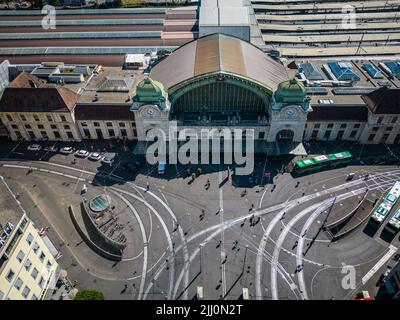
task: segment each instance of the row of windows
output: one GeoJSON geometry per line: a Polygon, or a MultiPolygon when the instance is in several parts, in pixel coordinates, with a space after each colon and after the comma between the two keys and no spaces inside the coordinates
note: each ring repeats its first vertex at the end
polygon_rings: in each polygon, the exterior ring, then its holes
{"type": "MultiPolygon", "coordinates": [[[[40,131],[41,137],[37,137],[33,131],[27,131],[28,134],[31,139],[37,139],[35,138],[42,139],[40,138],[47,139],[48,139],[48,136],[47,131],[40,131]]],[[[14,132],[17,138],[19,139],[23,139],[23,137],[20,131],[16,130],[14,132]]],[[[61,136],[59,132],[57,131],[53,131],[54,137],[57,139],[61,139],[61,136]]],[[[69,139],[74,139],[74,137],[71,131],[66,131],[66,134],[69,139]]]]}
{"type": "MultiPolygon", "coordinates": [[[[391,118],[390,122],[392,123],[396,123],[398,122],[398,118],[399,117],[395,116],[391,118]]],[[[377,123],[382,123],[384,119],[384,117],[382,116],[377,119],[377,123]]]]}
{"type": "MultiPolygon", "coordinates": [[[[334,127],[334,123],[328,123],[327,126],[328,129],[332,129],[334,127]]],[[[347,124],[346,123],[343,123],[340,125],[340,129],[344,129],[347,128],[347,124]]],[[[317,123],[314,125],[314,129],[318,129],[322,126],[321,125],[320,123],[317,123]]],[[[354,124],[353,129],[357,129],[360,128],[360,124],[354,124]]],[[[306,126],[307,128],[307,123],[306,126]]]]}
{"type": "MultiPolygon", "coordinates": [[[[123,128],[127,126],[126,125],[124,122],[119,122],[118,125],[123,128]]],[[[81,126],[83,127],[87,127],[88,126],[87,122],[81,122],[81,126]]],[[[112,122],[106,122],[106,126],[108,127],[112,127],[113,126],[112,122]]],[[[96,127],[100,127],[100,123],[98,122],[93,122],[93,125],[96,127]]],[[[133,121],[131,124],[132,127],[135,127],[135,123],[133,121]]]]}
{"type": "MultiPolygon", "coordinates": [[[[27,119],[25,115],[24,114],[20,114],[19,116],[22,121],[27,121],[27,119]]],[[[35,121],[39,122],[40,120],[39,116],[35,114],[34,113],[33,117],[35,121]]],[[[46,115],[47,120],[51,122],[53,121],[53,118],[50,114],[46,115]]],[[[14,121],[13,117],[9,114],[6,115],[8,121],[14,121]]],[[[60,117],[61,121],[66,122],[67,120],[65,116],[64,115],[60,115],[60,117]]]]}
{"type": "MultiPolygon", "coordinates": [[[[43,130],[45,129],[44,125],[38,124],[37,127],[39,130],[43,130]]],[[[58,129],[57,125],[50,125],[50,127],[51,129],[56,130],[58,129]]],[[[27,129],[32,129],[32,126],[30,124],[26,124],[25,127],[27,129]]],[[[64,125],[64,129],[69,130],[70,128],[70,126],[68,125],[64,125]]],[[[14,124],[11,127],[14,129],[18,129],[18,126],[14,124]]]]}
{"type": "MultiPolygon", "coordinates": [[[[326,130],[324,134],[323,139],[328,140],[331,138],[332,130],[326,130]]],[[[339,130],[337,133],[336,139],[337,141],[341,141],[343,137],[344,133],[344,130],[339,130]]],[[[312,133],[311,138],[312,140],[316,140],[318,137],[319,131],[317,130],[313,130],[312,133]]],[[[358,132],[358,130],[352,130],[349,136],[350,139],[354,139],[356,136],[358,132]]]]}

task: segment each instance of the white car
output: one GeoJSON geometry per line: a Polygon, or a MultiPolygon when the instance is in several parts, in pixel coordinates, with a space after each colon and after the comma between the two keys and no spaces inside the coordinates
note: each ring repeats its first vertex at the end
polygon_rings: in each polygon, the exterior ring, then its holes
{"type": "Polygon", "coordinates": [[[75,156],[79,157],[83,157],[84,158],[88,156],[89,154],[89,152],[85,150],[81,149],[82,150],[79,150],[75,152],[75,156]]]}
{"type": "Polygon", "coordinates": [[[27,148],[27,150],[32,151],[40,151],[42,148],[43,147],[37,144],[31,144],[33,145],[29,145],[27,148]]]}
{"type": "Polygon", "coordinates": [[[74,149],[71,147],[65,147],[61,149],[60,152],[60,153],[65,154],[70,154],[72,153],[74,149]]]}
{"type": "Polygon", "coordinates": [[[54,145],[46,147],[43,149],[48,152],[57,152],[58,150],[58,148],[54,145]]]}
{"type": "Polygon", "coordinates": [[[111,166],[113,163],[115,159],[115,157],[109,156],[105,156],[107,157],[103,157],[101,160],[102,163],[109,164],[111,166]]]}
{"type": "Polygon", "coordinates": [[[101,159],[101,155],[100,154],[96,152],[91,152],[88,158],[88,159],[92,160],[97,161],[101,159]]]}

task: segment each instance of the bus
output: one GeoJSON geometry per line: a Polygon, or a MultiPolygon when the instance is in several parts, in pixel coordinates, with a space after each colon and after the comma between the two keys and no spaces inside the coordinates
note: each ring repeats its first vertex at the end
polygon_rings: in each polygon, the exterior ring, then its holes
{"type": "Polygon", "coordinates": [[[397,181],[394,185],[389,191],[386,195],[382,202],[379,205],[374,211],[371,216],[369,223],[372,227],[378,228],[387,217],[389,214],[393,206],[394,206],[398,199],[400,195],[400,181],[397,181]]]}
{"type": "Polygon", "coordinates": [[[293,174],[298,175],[310,173],[324,169],[328,169],[338,167],[336,166],[346,165],[351,162],[352,156],[350,152],[344,151],[345,152],[334,153],[326,155],[322,155],[310,158],[305,159],[294,163],[293,174]]]}
{"type": "Polygon", "coordinates": [[[385,226],[385,230],[393,234],[396,234],[400,229],[400,208],[398,208],[395,213],[394,215],[385,226]]]}

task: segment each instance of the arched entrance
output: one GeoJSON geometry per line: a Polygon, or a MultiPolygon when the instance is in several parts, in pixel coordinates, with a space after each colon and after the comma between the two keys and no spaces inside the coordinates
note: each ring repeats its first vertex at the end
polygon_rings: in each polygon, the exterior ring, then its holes
{"type": "Polygon", "coordinates": [[[292,130],[288,130],[286,129],[278,132],[276,136],[276,141],[288,142],[292,142],[294,137],[294,132],[292,130]]]}

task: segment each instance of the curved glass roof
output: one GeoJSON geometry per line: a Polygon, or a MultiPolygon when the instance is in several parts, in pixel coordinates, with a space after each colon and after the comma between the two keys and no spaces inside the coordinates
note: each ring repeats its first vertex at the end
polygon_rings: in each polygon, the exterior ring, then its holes
{"type": "Polygon", "coordinates": [[[97,196],[90,201],[89,206],[92,211],[97,212],[101,212],[109,208],[111,202],[111,198],[107,195],[104,194],[102,195],[97,196]]]}
{"type": "MultiPolygon", "coordinates": [[[[124,9],[119,9],[71,9],[57,10],[57,15],[80,15],[113,14],[149,14],[154,13],[152,14],[160,13],[162,14],[166,12],[166,8],[130,8],[124,9]]],[[[45,15],[41,10],[0,10],[0,16],[38,16],[45,15]]]]}

